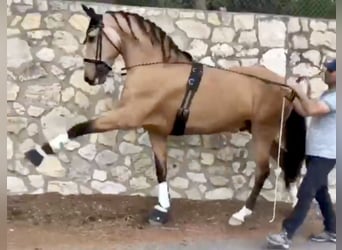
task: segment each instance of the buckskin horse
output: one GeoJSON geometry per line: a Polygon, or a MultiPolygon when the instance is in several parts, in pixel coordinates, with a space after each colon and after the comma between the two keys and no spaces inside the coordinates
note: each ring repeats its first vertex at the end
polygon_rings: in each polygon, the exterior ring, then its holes
{"type": "Polygon", "coordinates": [[[99,85],[104,83],[117,57],[121,55],[125,63],[126,77],[123,91],[117,107],[92,120],[74,125],[65,133],[44,144],[29,151],[24,155],[35,165],[39,166],[47,154],[53,154],[61,150],[62,146],[70,140],[88,134],[121,129],[126,130],[142,128],[148,132],[153,152],[158,184],[158,204],[154,206],[149,218],[151,224],[163,224],[168,221],[171,205],[167,179],[167,137],[197,134],[208,134],[244,131],[251,133],[257,170],[254,186],[244,206],[230,217],[233,225],[242,224],[247,216],[252,214],[258,196],[270,172],[269,157],[276,157],[279,144],[283,145],[280,164],[284,175],[285,185],[288,191],[299,175],[305,152],[305,136],[306,130],[305,119],[295,112],[292,102],[296,96],[294,91],[286,85],[284,78],[262,66],[238,67],[222,69],[205,65],[194,61],[189,53],[181,50],[165,32],[154,23],[136,14],[120,11],[108,11],[103,14],[99,14],[82,4],[83,9],[90,19],[85,38],[84,79],[89,85],[99,85]],[[276,141],[279,134],[282,109],[284,112],[284,141],[276,141]]]}

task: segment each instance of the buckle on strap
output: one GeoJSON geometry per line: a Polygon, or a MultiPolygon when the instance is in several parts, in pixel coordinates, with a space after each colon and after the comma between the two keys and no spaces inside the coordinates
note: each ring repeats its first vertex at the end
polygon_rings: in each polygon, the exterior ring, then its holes
{"type": "Polygon", "coordinates": [[[193,62],[189,77],[187,83],[186,91],[182,101],[182,103],[180,107],[177,112],[176,119],[175,119],[171,135],[184,135],[186,124],[188,120],[190,113],[190,106],[193,98],[200,84],[202,78],[203,72],[203,64],[195,62],[193,62]]]}

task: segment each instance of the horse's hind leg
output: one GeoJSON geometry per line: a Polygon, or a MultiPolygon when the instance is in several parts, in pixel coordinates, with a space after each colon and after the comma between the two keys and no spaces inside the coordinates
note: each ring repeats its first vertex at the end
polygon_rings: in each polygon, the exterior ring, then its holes
{"type": "MultiPolygon", "coordinates": [[[[297,195],[298,190],[296,181],[290,183],[289,192],[289,197],[292,203],[292,207],[296,207],[295,206],[298,200],[297,195]]],[[[275,141],[274,140],[271,149],[271,155],[274,160],[277,160],[278,155],[278,151],[279,143],[275,141]]],[[[283,160],[287,151],[283,151],[285,150],[281,148],[280,166],[283,171],[283,160]]]]}
{"type": "Polygon", "coordinates": [[[166,180],[167,174],[167,137],[165,136],[149,132],[149,135],[154,155],[156,171],[158,182],[158,204],[154,206],[154,208],[149,218],[149,223],[153,225],[158,225],[165,224],[168,220],[170,205],[170,197],[168,187],[166,180]]]}
{"type": "Polygon", "coordinates": [[[251,215],[253,211],[258,197],[266,179],[269,176],[270,172],[269,162],[271,146],[274,139],[277,131],[275,127],[263,126],[257,125],[252,127],[252,131],[254,146],[254,151],[255,159],[257,166],[255,177],[255,182],[251,192],[244,206],[237,212],[232,215],[229,221],[229,225],[241,225],[245,221],[245,217],[251,215]]]}

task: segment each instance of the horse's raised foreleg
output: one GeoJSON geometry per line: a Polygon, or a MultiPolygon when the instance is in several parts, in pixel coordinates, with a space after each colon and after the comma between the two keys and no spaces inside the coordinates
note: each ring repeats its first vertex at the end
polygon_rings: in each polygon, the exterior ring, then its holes
{"type": "Polygon", "coordinates": [[[253,211],[258,197],[263,186],[265,181],[270,173],[270,169],[269,162],[271,146],[277,130],[271,127],[255,126],[252,129],[254,148],[255,159],[257,164],[258,169],[256,169],[255,178],[255,182],[251,192],[244,206],[237,212],[232,215],[229,221],[229,224],[235,226],[240,225],[244,222],[246,217],[251,215],[253,211]]]}
{"type": "Polygon", "coordinates": [[[167,174],[167,137],[162,135],[157,134],[150,132],[149,135],[154,155],[157,179],[158,179],[158,204],[154,206],[154,208],[149,218],[149,223],[153,225],[159,225],[164,224],[168,221],[170,205],[170,197],[168,187],[166,180],[167,174]]]}
{"type": "Polygon", "coordinates": [[[99,133],[119,129],[130,129],[138,127],[140,123],[136,116],[132,115],[126,110],[124,108],[110,111],[98,118],[81,123],[75,125],[69,129],[66,133],[59,135],[48,142],[44,143],[42,147],[37,147],[25,153],[26,158],[30,160],[35,166],[39,166],[43,161],[45,156],[50,154],[54,154],[61,150],[63,146],[71,140],[84,135],[94,133],[99,133]]]}

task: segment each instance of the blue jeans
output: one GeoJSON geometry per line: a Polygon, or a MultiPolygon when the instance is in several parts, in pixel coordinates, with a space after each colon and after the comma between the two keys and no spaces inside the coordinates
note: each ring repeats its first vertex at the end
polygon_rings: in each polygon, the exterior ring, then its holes
{"type": "Polygon", "coordinates": [[[306,163],[307,171],[299,188],[297,196],[298,197],[298,201],[292,212],[283,222],[283,229],[285,229],[290,239],[292,238],[296,230],[300,227],[309,211],[314,198],[317,200],[323,217],[325,230],[332,233],[336,233],[336,218],[332,203],[328,189],[328,176],[330,172],[334,167],[336,163],[336,159],[330,159],[313,156],[307,156],[306,163]]]}

